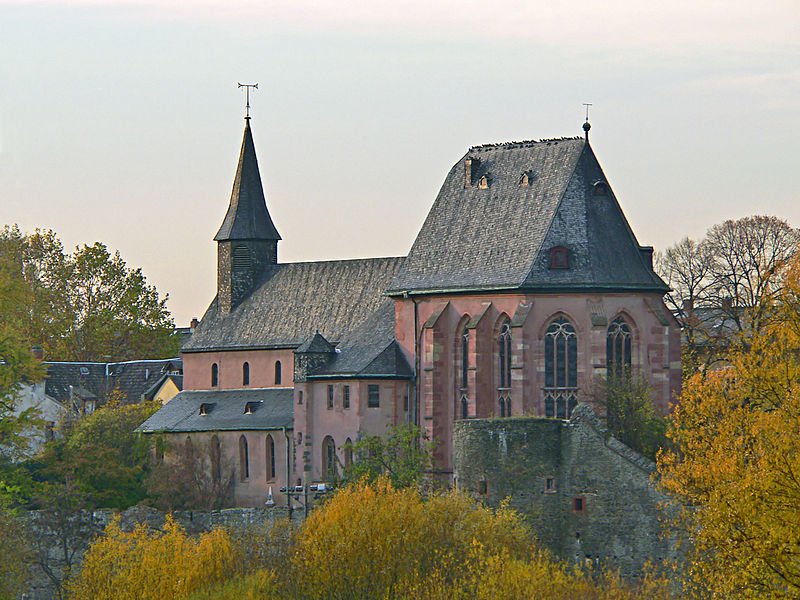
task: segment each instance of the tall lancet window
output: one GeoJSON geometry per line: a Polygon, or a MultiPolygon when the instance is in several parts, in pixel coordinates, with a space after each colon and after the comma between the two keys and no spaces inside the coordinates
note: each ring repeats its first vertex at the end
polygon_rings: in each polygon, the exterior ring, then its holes
{"type": "Polygon", "coordinates": [[[462,332],[461,341],[461,366],[460,370],[461,378],[461,389],[467,389],[469,381],[468,375],[469,369],[469,330],[465,327],[462,332]]]}
{"type": "Polygon", "coordinates": [[[607,377],[622,377],[630,374],[632,363],[632,332],[630,327],[623,317],[617,317],[612,322],[608,328],[607,333],[606,355],[607,369],[607,377]]]}
{"type": "Polygon", "coordinates": [[[499,339],[499,388],[504,389],[511,388],[511,331],[510,324],[507,322],[502,325],[500,332],[499,339]]]}
{"type": "Polygon", "coordinates": [[[549,324],[545,336],[545,385],[544,392],[546,417],[569,418],[577,402],[577,334],[573,325],[565,317],[558,317],[549,324]]]}
{"type": "Polygon", "coordinates": [[[267,481],[273,481],[276,476],[275,444],[273,436],[268,433],[266,440],[266,475],[267,481]]]}

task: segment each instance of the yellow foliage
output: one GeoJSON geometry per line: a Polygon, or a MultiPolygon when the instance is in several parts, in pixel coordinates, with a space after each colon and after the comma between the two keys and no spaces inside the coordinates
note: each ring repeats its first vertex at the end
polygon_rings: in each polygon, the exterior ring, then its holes
{"type": "Polygon", "coordinates": [[[226,580],[236,573],[239,565],[238,554],[225,530],[217,529],[201,534],[196,540],[188,535],[169,515],[162,531],[152,531],[139,524],[130,532],[122,531],[118,517],[108,525],[103,535],[91,545],[85,556],[82,568],[76,579],[68,584],[69,596],[77,599],[110,600],[166,600],[184,598],[194,592],[226,580]]]}
{"type": "Polygon", "coordinates": [[[277,598],[283,597],[277,583],[277,576],[274,571],[264,569],[258,571],[251,575],[236,577],[215,588],[192,594],[188,600],[261,600],[268,597],[277,598]]]}
{"type": "Polygon", "coordinates": [[[517,555],[530,546],[530,534],[517,515],[506,509],[494,512],[476,505],[469,498],[457,492],[434,496],[424,502],[419,492],[411,488],[395,490],[385,478],[373,484],[360,483],[341,490],[322,508],[311,514],[298,538],[293,561],[293,585],[300,597],[336,598],[353,594],[359,597],[392,597],[397,586],[424,576],[443,564],[448,564],[448,577],[457,576],[474,541],[480,540],[490,549],[502,548],[517,555]]]}
{"type": "Polygon", "coordinates": [[[664,487],[688,504],[680,513],[681,521],[694,543],[689,575],[696,594],[718,597],[800,597],[800,457],[800,313],[798,309],[800,263],[790,272],[783,298],[773,323],[752,339],[752,345],[733,354],[728,368],[705,375],[695,375],[685,384],[681,401],[673,413],[668,434],[676,448],[658,457],[664,487]]]}

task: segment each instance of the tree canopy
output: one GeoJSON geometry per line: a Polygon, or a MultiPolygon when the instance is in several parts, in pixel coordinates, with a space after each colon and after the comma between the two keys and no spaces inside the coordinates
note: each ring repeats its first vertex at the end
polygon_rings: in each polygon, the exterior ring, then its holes
{"type": "Polygon", "coordinates": [[[31,345],[42,346],[47,360],[116,361],[174,356],[179,348],[179,341],[173,336],[174,324],[166,306],[167,296],[162,297],[153,285],[148,284],[140,268],[129,268],[118,252],[112,252],[101,242],[79,246],[71,253],[66,252],[54,231],[38,230],[31,234],[22,233],[17,227],[6,227],[0,231],[0,253],[6,266],[0,273],[0,291],[14,290],[15,298],[5,318],[13,322],[19,336],[31,345]]]}
{"type": "Polygon", "coordinates": [[[679,524],[694,542],[689,573],[691,586],[702,594],[714,592],[722,597],[796,597],[800,595],[800,517],[796,507],[800,504],[800,329],[800,260],[785,273],[770,321],[762,325],[747,344],[730,353],[726,367],[692,376],[685,384],[681,398],[671,418],[668,433],[675,447],[659,456],[659,468],[664,486],[681,502],[679,524]]]}
{"type": "Polygon", "coordinates": [[[685,238],[656,257],[657,270],[673,290],[666,299],[681,325],[684,336],[689,373],[701,367],[701,363],[712,363],[732,345],[745,343],[773,320],[776,305],[784,289],[786,268],[797,252],[800,241],[800,230],[794,229],[785,221],[775,217],[756,215],[713,225],[701,241],[685,238]]]}

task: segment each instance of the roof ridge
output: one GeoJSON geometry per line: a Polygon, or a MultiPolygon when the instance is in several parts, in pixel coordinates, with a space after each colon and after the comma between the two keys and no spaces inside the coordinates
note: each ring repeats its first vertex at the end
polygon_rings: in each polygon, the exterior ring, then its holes
{"type": "Polygon", "coordinates": [[[479,152],[487,150],[500,148],[507,149],[511,149],[531,147],[538,144],[550,144],[567,141],[583,141],[584,137],[575,136],[573,137],[543,138],[538,140],[532,140],[516,141],[492,143],[484,144],[470,147],[468,152],[479,152]]]}
{"type": "Polygon", "coordinates": [[[390,260],[404,259],[408,256],[387,256],[383,257],[367,257],[355,258],[333,259],[314,260],[293,262],[280,262],[277,266],[281,267],[291,265],[303,265],[324,264],[348,262],[390,260]]]}

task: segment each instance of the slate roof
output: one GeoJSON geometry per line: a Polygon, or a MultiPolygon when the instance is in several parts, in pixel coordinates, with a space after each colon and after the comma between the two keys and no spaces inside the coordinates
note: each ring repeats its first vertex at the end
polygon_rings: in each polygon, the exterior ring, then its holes
{"type": "Polygon", "coordinates": [[[293,427],[293,388],[263,388],[259,389],[216,390],[194,390],[181,392],[143,423],[137,430],[143,432],[189,432],[212,431],[269,430],[293,427]],[[253,408],[252,414],[245,414],[245,407],[249,402],[253,408]],[[207,414],[200,415],[201,404],[207,404],[207,414]]]}
{"type": "Polygon", "coordinates": [[[236,240],[278,240],[282,239],[274,225],[267,209],[249,120],[247,119],[235,177],[228,210],[221,226],[213,240],[219,241],[236,240]]]}
{"type": "Polygon", "coordinates": [[[395,339],[395,318],[394,301],[386,299],[381,306],[360,325],[347,335],[340,343],[334,358],[319,370],[310,375],[308,379],[338,377],[412,378],[413,372],[395,339]]]}
{"type": "Polygon", "coordinates": [[[155,382],[168,372],[182,372],[182,360],[177,358],[162,360],[148,360],[111,363],[83,362],[46,362],[47,374],[45,381],[45,394],[62,403],[68,402],[70,398],[70,385],[76,390],[81,389],[83,395],[87,392],[104,399],[111,390],[118,389],[124,396],[124,400],[130,403],[138,402],[155,382]]]}
{"type": "Polygon", "coordinates": [[[389,285],[388,294],[510,289],[534,289],[542,291],[558,291],[568,289],[632,289],[665,292],[668,288],[648,266],[639,245],[611,191],[601,197],[593,195],[593,183],[606,180],[590,146],[580,137],[563,139],[499,144],[474,147],[450,170],[398,276],[389,285]],[[570,249],[570,270],[548,269],[549,248],[561,244],[570,249]],[[465,159],[473,158],[471,184],[465,185],[465,159]],[[484,175],[489,186],[482,190],[478,184],[484,175]],[[527,175],[528,185],[520,182],[527,175]]]}
{"type": "Polygon", "coordinates": [[[183,353],[223,349],[294,348],[299,346],[318,330],[331,344],[343,340],[346,333],[360,324],[385,302],[384,291],[401,266],[404,258],[373,258],[364,259],[280,264],[271,267],[262,281],[247,298],[228,315],[222,316],[218,313],[216,298],[211,304],[191,339],[183,348],[183,353]]]}

